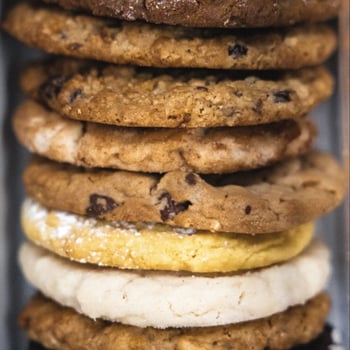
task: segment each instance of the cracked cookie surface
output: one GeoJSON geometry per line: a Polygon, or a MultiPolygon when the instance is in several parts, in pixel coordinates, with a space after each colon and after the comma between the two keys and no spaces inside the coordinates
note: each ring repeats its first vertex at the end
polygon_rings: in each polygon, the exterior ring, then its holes
{"type": "Polygon", "coordinates": [[[266,125],[241,127],[204,128],[182,129],[166,128],[131,128],[76,121],[61,117],[56,113],[48,110],[33,101],[26,101],[16,111],[13,121],[15,133],[19,141],[32,152],[59,162],[65,162],[80,166],[91,168],[95,167],[114,168],[132,171],[153,172],[162,173],[176,170],[189,171],[201,173],[226,173],[258,168],[288,158],[302,154],[311,149],[315,136],[315,126],[309,119],[288,120],[266,125]]]}
{"type": "Polygon", "coordinates": [[[19,321],[22,328],[26,331],[29,338],[37,341],[51,349],[60,350],[88,350],[92,348],[96,350],[130,350],[145,349],[166,350],[223,350],[227,349],[236,350],[254,349],[263,350],[268,346],[271,350],[290,349],[293,345],[307,343],[321,333],[330,307],[330,302],[327,294],[323,293],[308,301],[305,305],[301,305],[290,308],[286,311],[264,319],[242,323],[216,327],[194,328],[183,328],[160,330],[152,328],[141,328],[112,323],[99,320],[94,321],[80,314],[69,308],[64,307],[38,294],[32,299],[21,313],[19,321]]]}
{"type": "Polygon", "coordinates": [[[62,11],[55,7],[35,6],[25,3],[14,8],[9,14],[3,26],[17,38],[30,46],[55,54],[92,59],[121,64],[133,64],[142,66],[165,67],[186,67],[228,69],[292,69],[317,65],[325,61],[334,50],[336,45],[335,33],[325,24],[306,25],[282,29],[248,30],[199,29],[148,24],[140,22],[125,22],[62,11]]]}
{"type": "Polygon", "coordinates": [[[313,1],[295,0],[252,0],[248,1],[234,0],[208,0],[204,1],[190,0],[170,0],[165,1],[155,0],[101,0],[97,1],[91,0],[44,0],[45,2],[58,4],[70,10],[83,9],[91,12],[95,15],[116,17],[130,21],[137,19],[142,19],[149,22],[175,24],[189,26],[212,27],[255,27],[278,26],[287,26],[297,22],[312,21],[322,21],[336,16],[340,7],[340,0],[317,0],[313,1]]]}
{"type": "Polygon", "coordinates": [[[200,175],[190,172],[175,171],[162,174],[149,174],[112,170],[89,170],[53,162],[43,159],[35,158],[26,170],[23,177],[27,193],[47,207],[111,221],[120,221],[165,223],[172,226],[218,231],[255,234],[276,232],[289,229],[310,221],[334,209],[343,198],[346,186],[345,175],[342,169],[332,157],[323,152],[313,152],[308,155],[282,162],[271,167],[248,172],[223,175],[200,175]]]}
{"type": "Polygon", "coordinates": [[[169,70],[146,68],[136,68],[111,65],[75,59],[54,59],[31,65],[23,72],[20,86],[27,95],[45,104],[60,114],[69,118],[105,124],[133,127],[155,127],[184,128],[230,126],[256,125],[274,122],[286,119],[296,119],[303,116],[332,94],[333,79],[324,67],[306,68],[298,71],[284,72],[272,71],[262,72],[196,70],[169,70]]]}
{"type": "Polygon", "coordinates": [[[26,243],[21,247],[19,258],[21,268],[27,280],[45,295],[66,306],[72,307],[79,312],[93,319],[99,318],[140,327],[153,327],[162,329],[170,327],[201,327],[222,325],[248,321],[265,317],[284,311],[291,306],[302,304],[319,293],[325,288],[330,272],[329,250],[321,241],[314,240],[306,249],[297,256],[283,263],[242,273],[232,274],[196,274],[185,272],[129,270],[101,267],[69,261],[31,243],[26,243]],[[299,288],[301,282],[304,288],[299,288]]]}

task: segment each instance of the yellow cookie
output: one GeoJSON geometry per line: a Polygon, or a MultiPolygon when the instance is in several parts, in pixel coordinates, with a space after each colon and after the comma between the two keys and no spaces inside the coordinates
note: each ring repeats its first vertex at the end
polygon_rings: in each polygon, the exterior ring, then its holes
{"type": "Polygon", "coordinates": [[[83,263],[88,263],[130,269],[154,270],[187,271],[199,273],[224,272],[232,272],[263,267],[282,262],[299,254],[308,244],[313,236],[314,224],[310,223],[282,232],[254,236],[241,234],[200,231],[190,229],[176,228],[160,224],[147,224],[141,223],[133,224],[122,222],[108,222],[55,210],[50,210],[31,199],[27,199],[23,204],[22,213],[22,223],[24,231],[30,240],[59,255],[83,263]]]}

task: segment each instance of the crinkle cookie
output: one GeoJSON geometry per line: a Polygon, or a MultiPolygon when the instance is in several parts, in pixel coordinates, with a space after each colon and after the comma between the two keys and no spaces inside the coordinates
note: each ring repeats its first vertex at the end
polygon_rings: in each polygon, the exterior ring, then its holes
{"type": "Polygon", "coordinates": [[[19,141],[32,152],[59,162],[67,162],[78,166],[112,168],[135,171],[163,173],[178,170],[202,173],[226,173],[262,167],[284,159],[302,154],[310,150],[315,138],[315,124],[307,119],[287,120],[270,124],[255,126],[237,127],[177,129],[173,128],[131,128],[77,121],[62,117],[55,112],[50,111],[33,101],[25,101],[16,111],[13,121],[15,133],[19,141]]]}
{"type": "Polygon", "coordinates": [[[333,86],[333,79],[324,67],[308,68],[296,71],[286,72],[272,71],[262,72],[196,70],[168,70],[149,68],[137,68],[104,64],[88,61],[63,58],[32,64],[24,71],[21,81],[21,87],[26,94],[50,107],[62,115],[74,119],[113,125],[133,127],[174,127],[185,128],[253,125],[275,122],[286,119],[296,119],[303,116],[322,101],[331,95],[333,86]]]}
{"type": "Polygon", "coordinates": [[[238,271],[259,268],[288,260],[300,253],[310,242],[313,236],[314,224],[310,223],[282,232],[253,236],[249,235],[226,233],[216,233],[186,229],[160,224],[155,224],[116,222],[108,222],[55,210],[48,209],[28,198],[24,203],[22,209],[22,227],[24,232],[29,239],[39,245],[59,255],[79,262],[129,269],[183,271],[187,271],[199,273],[218,273],[238,271]]]}
{"type": "Polygon", "coordinates": [[[147,24],[142,22],[126,22],[63,11],[55,7],[39,6],[25,3],[16,6],[9,14],[4,23],[6,30],[27,45],[52,53],[76,57],[100,60],[120,64],[133,64],[142,66],[165,67],[186,67],[228,69],[292,69],[321,64],[335,50],[336,40],[334,32],[325,24],[304,25],[282,29],[246,30],[200,29],[147,24]]]}
{"type": "Polygon", "coordinates": [[[345,175],[342,169],[330,155],[315,151],[305,156],[282,162],[274,166],[253,171],[222,175],[200,175],[190,172],[175,171],[163,174],[150,174],[108,170],[89,170],[37,158],[33,160],[24,173],[24,181],[27,193],[47,207],[111,221],[145,222],[162,223],[174,226],[207,230],[250,234],[269,233],[286,230],[311,221],[335,208],[344,196],[346,186],[345,175]]]}
{"type": "MultiPolygon", "coordinates": [[[[242,323],[214,327],[194,328],[171,328],[162,330],[153,328],[141,328],[98,320],[93,320],[69,308],[60,305],[40,295],[35,296],[29,303],[22,312],[19,319],[20,326],[25,330],[29,338],[39,342],[50,349],[59,350],[117,350],[135,350],[144,349],[167,350],[244,350],[248,349],[265,350],[267,347],[272,350],[288,350],[294,345],[307,343],[318,336],[322,331],[330,306],[330,301],[327,293],[322,293],[303,305],[294,306],[283,312],[266,318],[242,323]]],[[[314,347],[309,350],[322,350],[314,347]]]]}
{"type": "Polygon", "coordinates": [[[314,241],[301,254],[283,263],[243,273],[214,276],[180,272],[127,270],[101,267],[69,261],[30,243],[25,243],[21,248],[19,258],[21,268],[27,280],[44,294],[62,305],[74,308],[78,312],[94,319],[100,318],[111,321],[139,327],[152,327],[162,329],[172,327],[203,327],[224,325],[249,321],[267,317],[286,310],[292,306],[303,304],[321,292],[326,286],[330,271],[329,252],[326,246],[319,241],[314,241]]]}
{"type": "Polygon", "coordinates": [[[130,21],[138,19],[156,23],[165,23],[178,25],[206,27],[254,27],[287,26],[297,22],[312,21],[323,21],[335,17],[339,10],[340,0],[316,0],[312,1],[298,0],[252,0],[248,1],[234,0],[207,0],[203,1],[187,0],[169,0],[165,1],[157,0],[117,0],[43,0],[49,3],[55,3],[67,9],[74,10],[87,10],[98,16],[109,16],[124,19],[130,21]]]}

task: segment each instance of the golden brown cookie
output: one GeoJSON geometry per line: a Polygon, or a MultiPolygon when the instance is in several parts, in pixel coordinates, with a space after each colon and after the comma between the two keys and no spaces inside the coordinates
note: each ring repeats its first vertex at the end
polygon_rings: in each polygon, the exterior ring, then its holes
{"type": "Polygon", "coordinates": [[[226,233],[214,233],[189,229],[176,228],[161,224],[154,224],[115,222],[108,222],[55,210],[50,210],[42,206],[38,202],[28,199],[24,203],[22,209],[22,228],[27,237],[35,243],[59,255],[76,261],[93,264],[131,269],[153,270],[186,271],[201,273],[214,272],[231,272],[259,268],[288,260],[300,253],[310,242],[313,236],[314,224],[310,223],[285,231],[281,232],[255,236],[226,233]]]}
{"type": "Polygon", "coordinates": [[[312,146],[315,135],[315,126],[309,119],[287,120],[271,124],[257,126],[237,127],[181,129],[147,128],[131,128],[82,122],[60,117],[56,112],[52,112],[32,101],[26,101],[16,111],[13,121],[15,133],[20,142],[32,152],[59,162],[67,162],[78,166],[93,167],[114,168],[132,171],[153,172],[162,173],[175,170],[190,171],[201,173],[226,173],[262,167],[284,159],[306,153],[312,146]]]}
{"type": "Polygon", "coordinates": [[[300,21],[322,21],[336,16],[340,6],[340,0],[315,0],[311,1],[299,0],[252,0],[248,1],[234,0],[208,0],[204,1],[182,0],[148,0],[144,1],[136,0],[53,0],[43,0],[49,3],[55,3],[72,10],[83,9],[91,12],[95,15],[116,17],[130,21],[137,19],[142,19],[150,22],[176,24],[188,26],[213,27],[254,27],[277,26],[287,26],[300,21]]]}
{"type": "Polygon", "coordinates": [[[199,29],[148,24],[141,22],[125,22],[64,11],[54,7],[32,5],[23,2],[11,11],[4,23],[4,27],[17,38],[28,45],[52,53],[76,57],[100,60],[120,64],[133,64],[142,66],[165,67],[186,67],[228,69],[292,69],[320,64],[326,60],[335,48],[336,42],[335,34],[329,27],[323,24],[306,25],[282,29],[250,30],[239,31],[216,29],[199,29]]]}
{"type": "Polygon", "coordinates": [[[22,75],[21,86],[24,92],[31,97],[44,103],[62,115],[74,119],[113,125],[139,127],[180,127],[184,128],[253,125],[268,123],[288,119],[300,118],[332,94],[333,81],[328,71],[323,67],[310,68],[289,72],[248,72],[201,70],[167,70],[147,68],[136,68],[103,64],[89,61],[61,58],[30,65],[22,75]]]}
{"type": "Polygon", "coordinates": [[[21,327],[25,329],[29,338],[39,342],[50,349],[59,350],[139,350],[143,349],[166,350],[244,350],[248,349],[263,350],[267,348],[271,350],[279,350],[288,349],[297,344],[307,343],[321,333],[329,310],[330,304],[328,295],[324,293],[312,299],[304,305],[292,307],[286,311],[264,319],[225,326],[197,328],[184,328],[159,330],[152,328],[141,328],[98,320],[94,321],[70,309],[61,306],[40,295],[35,296],[21,313],[19,320],[21,327]]]}
{"type": "Polygon", "coordinates": [[[283,231],[313,220],[335,208],[343,198],[346,186],[344,172],[334,159],[326,153],[313,152],[305,156],[280,163],[271,167],[253,171],[224,175],[201,176],[190,172],[175,171],[160,175],[104,170],[89,170],[61,164],[37,158],[29,165],[24,174],[24,180],[27,193],[47,207],[112,221],[167,223],[172,226],[176,226],[214,231],[257,234],[283,231]]]}

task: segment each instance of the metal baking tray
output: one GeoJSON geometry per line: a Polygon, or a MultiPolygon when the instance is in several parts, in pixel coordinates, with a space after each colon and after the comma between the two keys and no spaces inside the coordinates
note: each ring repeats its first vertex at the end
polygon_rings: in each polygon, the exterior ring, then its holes
{"type": "MultiPolygon", "coordinates": [[[[24,46],[0,31],[0,138],[1,142],[0,151],[0,350],[28,350],[28,343],[23,333],[17,326],[17,317],[20,311],[33,292],[32,288],[24,281],[17,263],[17,249],[24,238],[20,228],[19,217],[20,203],[24,196],[23,187],[21,183],[21,174],[29,154],[17,144],[11,129],[11,115],[15,107],[23,97],[18,88],[18,73],[25,63],[41,55],[41,53],[28,49],[24,46]]],[[[349,129],[348,119],[349,113],[349,62],[348,33],[349,18],[345,15],[343,19],[332,24],[337,28],[342,24],[340,47],[337,53],[329,62],[329,66],[337,79],[337,83],[335,93],[332,98],[313,112],[313,117],[319,126],[318,148],[329,151],[348,166],[349,148],[349,141],[348,137],[349,129]]],[[[332,251],[333,261],[333,273],[328,288],[332,296],[333,306],[329,321],[337,330],[342,339],[345,349],[349,349],[349,198],[344,204],[331,214],[319,220],[317,233],[328,245],[332,251]]],[[[14,5],[16,1],[0,0],[0,17],[2,18],[7,8],[14,5]]]]}

